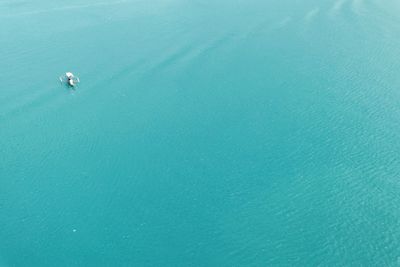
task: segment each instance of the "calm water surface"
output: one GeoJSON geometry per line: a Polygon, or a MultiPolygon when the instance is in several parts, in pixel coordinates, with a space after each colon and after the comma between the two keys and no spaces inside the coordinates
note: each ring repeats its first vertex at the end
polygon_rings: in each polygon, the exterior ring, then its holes
{"type": "Polygon", "coordinates": [[[396,0],[250,0],[212,1],[157,0],[49,1],[0,0],[0,266],[349,266],[398,266],[400,262],[400,20],[400,2],[396,0]],[[76,90],[67,89],[57,79],[64,71],[72,71],[81,77],[81,83],[76,90]]]}

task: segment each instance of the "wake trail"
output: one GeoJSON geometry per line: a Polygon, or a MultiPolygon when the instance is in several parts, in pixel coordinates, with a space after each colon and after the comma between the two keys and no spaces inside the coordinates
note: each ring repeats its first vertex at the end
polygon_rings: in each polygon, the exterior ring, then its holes
{"type": "Polygon", "coordinates": [[[335,1],[335,2],[330,10],[330,14],[332,15],[336,15],[338,13],[342,10],[344,5],[346,4],[347,0],[339,0],[335,1]]]}
{"type": "Polygon", "coordinates": [[[320,10],[319,8],[315,8],[311,10],[305,15],[304,19],[306,22],[310,22],[319,14],[320,10]]]}
{"type": "Polygon", "coordinates": [[[70,10],[76,9],[80,9],[96,7],[103,7],[117,5],[127,3],[132,1],[129,0],[118,0],[120,1],[110,2],[101,2],[93,4],[74,5],[68,6],[58,7],[41,10],[30,11],[7,15],[3,17],[14,17],[30,15],[34,15],[52,12],[70,10]]]}

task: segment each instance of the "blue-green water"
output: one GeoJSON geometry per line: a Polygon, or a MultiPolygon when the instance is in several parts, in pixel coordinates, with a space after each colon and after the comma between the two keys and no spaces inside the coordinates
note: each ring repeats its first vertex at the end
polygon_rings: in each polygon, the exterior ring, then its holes
{"type": "Polygon", "coordinates": [[[396,0],[239,0],[203,1],[164,0],[43,1],[0,0],[0,266],[361,266],[397,266],[400,262],[400,156],[400,2],[396,0]],[[60,85],[58,78],[65,71],[74,71],[82,80],[76,91],[60,85]]]}

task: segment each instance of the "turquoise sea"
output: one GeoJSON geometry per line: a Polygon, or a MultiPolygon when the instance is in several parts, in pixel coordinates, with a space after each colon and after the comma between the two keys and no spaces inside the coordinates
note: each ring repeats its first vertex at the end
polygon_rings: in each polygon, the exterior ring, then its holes
{"type": "Polygon", "coordinates": [[[0,267],[74,266],[400,266],[400,2],[396,0],[191,0],[84,0],[52,1],[0,0],[0,267]],[[81,82],[75,90],[60,84],[58,77],[69,70],[80,77],[81,82]]]}

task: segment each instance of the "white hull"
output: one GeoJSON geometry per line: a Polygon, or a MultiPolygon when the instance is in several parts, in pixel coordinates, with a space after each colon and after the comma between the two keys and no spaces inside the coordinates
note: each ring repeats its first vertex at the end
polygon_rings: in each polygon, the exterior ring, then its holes
{"type": "Polygon", "coordinates": [[[60,80],[63,84],[64,82],[68,84],[69,86],[74,87],[79,83],[79,78],[75,76],[70,72],[66,72],[64,76],[60,77],[60,80]]]}

